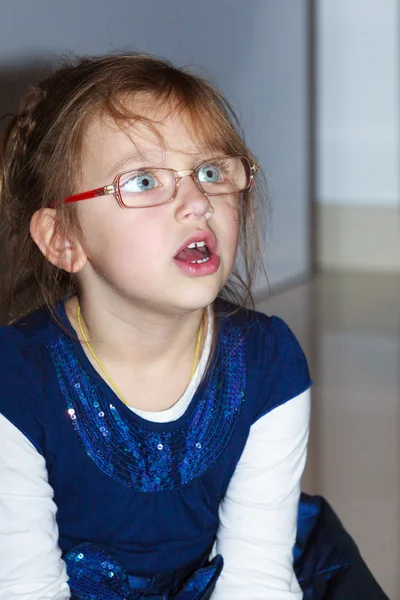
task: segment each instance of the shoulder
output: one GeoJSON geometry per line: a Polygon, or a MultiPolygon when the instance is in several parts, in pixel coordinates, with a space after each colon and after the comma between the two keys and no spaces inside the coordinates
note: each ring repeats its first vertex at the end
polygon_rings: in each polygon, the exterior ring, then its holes
{"type": "Polygon", "coordinates": [[[36,370],[33,368],[39,365],[40,362],[37,343],[28,337],[15,325],[9,325],[0,328],[0,386],[4,386],[4,383],[14,378],[17,374],[25,379],[29,372],[36,370]]]}
{"type": "Polygon", "coordinates": [[[267,315],[253,310],[240,308],[225,302],[218,306],[218,310],[221,331],[234,329],[242,332],[243,342],[245,346],[247,379],[252,381],[249,385],[255,405],[254,421],[274,408],[297,396],[310,387],[311,381],[307,361],[303,351],[296,337],[288,325],[280,317],[267,315]]]}
{"type": "Polygon", "coordinates": [[[43,429],[49,418],[45,390],[48,371],[48,362],[46,358],[46,342],[50,336],[50,316],[40,310],[11,325],[0,327],[0,413],[19,429],[34,445],[41,453],[43,449],[43,429]]]}
{"type": "Polygon", "coordinates": [[[224,301],[218,303],[217,310],[217,317],[222,330],[238,329],[242,331],[248,341],[248,347],[253,346],[259,356],[261,350],[267,352],[269,358],[272,360],[279,354],[289,355],[301,351],[300,346],[294,334],[284,320],[277,316],[271,316],[251,309],[239,307],[233,304],[224,301]]]}
{"type": "Polygon", "coordinates": [[[54,328],[50,314],[46,309],[42,308],[28,315],[9,325],[0,327],[0,373],[6,369],[10,374],[16,372],[22,371],[31,373],[42,366],[42,349],[51,338],[53,333],[54,328]]]}

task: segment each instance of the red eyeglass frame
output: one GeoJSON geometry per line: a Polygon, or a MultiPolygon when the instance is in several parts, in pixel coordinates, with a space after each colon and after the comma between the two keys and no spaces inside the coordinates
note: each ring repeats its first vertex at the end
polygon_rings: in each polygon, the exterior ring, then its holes
{"type": "MultiPolygon", "coordinates": [[[[192,169],[181,171],[177,171],[173,169],[160,167],[144,167],[137,169],[129,169],[117,174],[111,184],[84,192],[71,195],[65,198],[61,203],[67,204],[94,198],[106,195],[113,194],[121,208],[148,208],[165,204],[172,202],[176,196],[178,191],[180,179],[186,176],[191,176],[204,164],[229,158],[238,158],[246,160],[249,166],[250,178],[249,185],[238,193],[250,190],[253,185],[255,176],[259,168],[258,163],[252,163],[246,155],[225,155],[210,159],[204,160],[199,163],[192,169]],[[175,180],[175,188],[173,196],[167,201],[150,205],[140,206],[128,206],[123,202],[120,190],[120,180],[125,174],[134,171],[145,172],[149,170],[161,170],[170,172],[173,176],[175,180]]],[[[228,195],[232,192],[226,192],[224,193],[208,193],[205,195],[228,195]]],[[[56,204],[54,200],[48,204],[48,208],[54,208],[56,204]]],[[[200,186],[201,191],[205,193],[203,189],[200,186]]],[[[198,185],[200,183],[195,180],[198,185]]]]}

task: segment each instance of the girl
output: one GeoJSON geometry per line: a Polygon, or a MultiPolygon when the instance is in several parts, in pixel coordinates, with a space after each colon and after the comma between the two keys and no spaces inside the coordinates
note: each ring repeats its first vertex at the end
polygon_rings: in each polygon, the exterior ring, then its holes
{"type": "Polygon", "coordinates": [[[9,284],[7,312],[15,321],[0,330],[1,481],[0,486],[0,599],[115,600],[142,598],[236,600],[322,598],[384,598],[371,577],[358,596],[343,595],[343,575],[356,555],[347,540],[330,539],[330,512],[321,499],[303,498],[299,513],[300,480],[305,461],[308,431],[310,379],[305,358],[294,336],[282,321],[246,310],[257,257],[257,162],[239,135],[231,109],[219,92],[206,82],[156,58],[140,55],[99,57],[63,67],[30,91],[6,132],[2,162],[2,200],[6,222],[9,284]],[[245,278],[234,271],[238,245],[242,248],[245,278]],[[297,520],[300,526],[294,555],[297,520]]]}

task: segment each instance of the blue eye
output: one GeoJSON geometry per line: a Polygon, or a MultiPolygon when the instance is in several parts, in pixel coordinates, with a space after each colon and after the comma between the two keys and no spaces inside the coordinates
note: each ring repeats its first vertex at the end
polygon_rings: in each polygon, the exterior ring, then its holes
{"type": "Polygon", "coordinates": [[[157,187],[157,181],[155,177],[148,173],[134,176],[129,179],[125,182],[121,188],[121,191],[128,193],[134,193],[150,191],[157,187]]]}
{"type": "Polygon", "coordinates": [[[214,165],[207,165],[200,168],[198,172],[198,178],[199,182],[204,183],[216,183],[219,181],[220,173],[219,168],[214,165]]]}

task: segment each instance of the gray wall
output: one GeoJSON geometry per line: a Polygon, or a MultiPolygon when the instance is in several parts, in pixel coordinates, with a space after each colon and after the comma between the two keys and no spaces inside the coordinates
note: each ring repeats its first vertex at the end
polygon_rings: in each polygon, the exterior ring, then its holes
{"type": "Polygon", "coordinates": [[[400,148],[399,24],[400,12],[398,0],[334,0],[319,0],[317,17],[319,58],[318,63],[318,153],[319,173],[317,194],[319,202],[346,205],[382,205],[398,207],[400,196],[400,183],[399,170],[400,148]]]}
{"type": "Polygon", "coordinates": [[[318,266],[324,270],[368,271],[400,274],[400,247],[399,224],[400,192],[400,83],[399,75],[400,59],[400,0],[319,0],[316,21],[318,54],[316,80],[318,105],[317,116],[316,154],[318,169],[318,179],[316,187],[318,234],[318,266]]]}
{"type": "MultiPolygon", "coordinates": [[[[202,72],[220,85],[239,112],[249,143],[259,157],[261,165],[266,171],[273,194],[273,226],[269,244],[264,253],[270,284],[274,286],[305,276],[309,270],[309,243],[307,83],[307,0],[301,0],[204,0],[190,3],[186,0],[115,0],[111,3],[107,0],[13,0],[2,4],[0,27],[0,80],[2,84],[2,104],[12,104],[26,83],[37,76],[36,69],[52,63],[59,53],[97,54],[120,49],[143,50],[169,58],[179,65],[195,65],[202,68],[202,72]]],[[[265,291],[265,283],[260,283],[260,292],[265,291]]]]}

